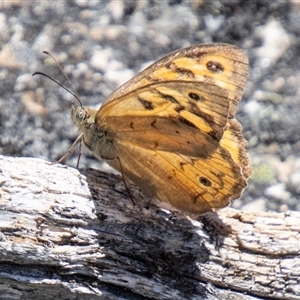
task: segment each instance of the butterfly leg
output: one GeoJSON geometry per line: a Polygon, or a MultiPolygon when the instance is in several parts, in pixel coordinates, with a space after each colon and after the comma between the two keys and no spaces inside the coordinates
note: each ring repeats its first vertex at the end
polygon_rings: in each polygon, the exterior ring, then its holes
{"type": "Polygon", "coordinates": [[[78,158],[76,167],[77,169],[79,165],[79,161],[82,153],[81,148],[82,150],[83,133],[79,135],[74,142],[66,154],[65,154],[57,161],[52,164],[55,164],[60,163],[66,159],[73,151],[77,143],[80,142],[79,149],[78,158]]]}
{"type": "Polygon", "coordinates": [[[133,197],[127,185],[123,170],[122,164],[120,159],[121,158],[117,157],[118,161],[119,161],[121,173],[124,184],[129,197],[131,200],[133,205],[135,206],[136,204],[134,200],[133,201],[133,197]]]}

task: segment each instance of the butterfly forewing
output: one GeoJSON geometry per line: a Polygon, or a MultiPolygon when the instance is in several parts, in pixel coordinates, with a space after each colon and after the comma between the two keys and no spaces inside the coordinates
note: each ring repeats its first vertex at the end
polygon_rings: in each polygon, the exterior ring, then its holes
{"type": "Polygon", "coordinates": [[[116,146],[120,140],[126,141],[144,148],[168,151],[196,157],[206,157],[219,145],[219,141],[223,135],[227,121],[228,115],[229,104],[226,91],[211,84],[204,84],[200,82],[166,82],[151,85],[141,88],[137,91],[128,94],[118,101],[113,101],[103,106],[98,113],[95,121],[99,128],[105,124],[115,137],[116,146]]]}
{"type": "Polygon", "coordinates": [[[176,80],[185,81],[198,81],[212,83],[221,87],[228,91],[228,97],[231,102],[230,114],[233,115],[236,113],[237,105],[242,96],[248,73],[248,58],[242,50],[232,45],[226,44],[201,44],[178,50],[171,53],[151,65],[118,89],[107,99],[107,102],[119,98],[123,95],[154,82],[160,82],[176,80]]]}

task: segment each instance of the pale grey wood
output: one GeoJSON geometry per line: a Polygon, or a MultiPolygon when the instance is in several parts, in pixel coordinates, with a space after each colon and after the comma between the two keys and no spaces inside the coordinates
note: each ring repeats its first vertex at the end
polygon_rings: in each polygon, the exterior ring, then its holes
{"type": "Polygon", "coordinates": [[[93,170],[79,170],[31,158],[0,157],[0,299],[258,299],[272,298],[277,299],[300,299],[300,212],[280,213],[247,213],[227,208],[215,213],[208,213],[197,219],[160,209],[134,186],[130,185],[136,204],[128,197],[120,176],[93,170]]]}

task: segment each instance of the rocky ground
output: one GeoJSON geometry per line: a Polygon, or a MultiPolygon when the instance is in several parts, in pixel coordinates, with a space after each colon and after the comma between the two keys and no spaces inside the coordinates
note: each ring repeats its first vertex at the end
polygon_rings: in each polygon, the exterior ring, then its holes
{"type": "MultiPolygon", "coordinates": [[[[300,45],[300,1],[171,1],[0,1],[0,153],[9,156],[29,156],[55,161],[64,154],[77,136],[76,130],[70,118],[70,107],[73,97],[45,77],[31,77],[33,72],[42,71],[68,86],[62,74],[49,58],[43,54],[43,50],[50,51],[59,61],[70,78],[85,105],[98,106],[114,90],[151,62],[176,49],[198,43],[224,42],[237,45],[247,52],[250,62],[250,75],[237,117],[242,124],[244,134],[249,143],[249,154],[255,171],[241,199],[233,202],[234,207],[253,210],[268,210],[283,211],[300,209],[300,132],[299,128],[300,112],[300,63],[299,59],[300,45]]],[[[102,167],[88,152],[84,151],[80,167],[102,167]]],[[[77,152],[65,163],[76,166],[77,152]]]]}

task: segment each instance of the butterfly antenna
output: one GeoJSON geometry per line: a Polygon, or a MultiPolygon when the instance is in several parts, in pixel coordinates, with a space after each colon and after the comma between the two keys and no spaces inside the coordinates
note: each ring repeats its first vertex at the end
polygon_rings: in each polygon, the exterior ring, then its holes
{"type": "MultiPolygon", "coordinates": [[[[31,75],[33,76],[38,75],[43,75],[57,84],[72,95],[75,99],[76,98],[82,108],[83,106],[82,101],[81,101],[79,96],[74,86],[69,78],[62,68],[58,61],[57,61],[53,55],[46,51],[42,52],[48,55],[48,56],[52,58],[55,63],[67,80],[72,88],[74,92],[71,91],[62,84],[50,76],[42,72],[35,72],[31,75]]],[[[78,155],[77,166],[76,166],[78,169],[80,158],[82,153],[81,149],[82,151],[83,134],[80,134],[72,145],[67,153],[57,161],[53,164],[60,163],[73,152],[74,148],[79,141],[79,151],[78,155]]]]}
{"type": "Polygon", "coordinates": [[[48,75],[42,72],[36,72],[31,75],[33,76],[38,75],[42,75],[48,78],[57,84],[72,95],[73,96],[75,97],[80,104],[81,107],[83,107],[82,103],[78,94],[74,86],[69,78],[62,68],[58,61],[57,61],[53,55],[46,51],[43,51],[43,53],[48,55],[48,56],[52,58],[55,63],[67,80],[68,82],[71,86],[74,92],[72,92],[67,88],[63,85],[48,75]]]}

